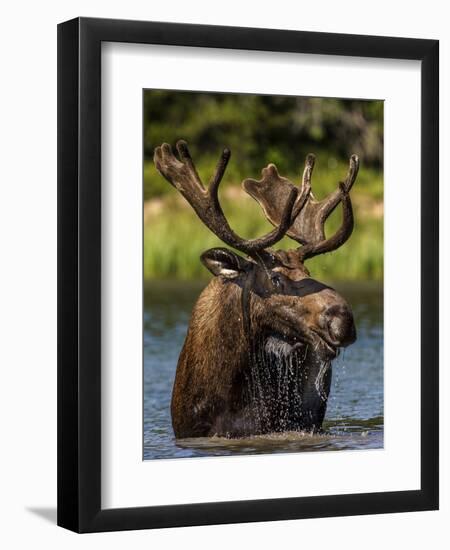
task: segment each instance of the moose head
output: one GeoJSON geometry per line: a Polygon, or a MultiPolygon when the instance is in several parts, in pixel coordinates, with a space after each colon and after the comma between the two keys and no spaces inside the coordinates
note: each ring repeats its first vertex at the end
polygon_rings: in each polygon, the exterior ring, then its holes
{"type": "Polygon", "coordinates": [[[243,253],[244,257],[227,248],[216,248],[205,251],[200,260],[215,276],[203,292],[194,308],[184,346],[179,359],[172,398],[172,421],[176,437],[223,435],[231,437],[283,431],[319,431],[324,418],[331,380],[331,362],[341,348],[355,342],[356,334],[352,312],[346,301],[332,288],[312,278],[305,264],[309,258],[335,250],[346,242],[353,230],[353,212],[349,193],[358,173],[359,163],[356,155],[351,156],[347,176],[334,192],[321,201],[316,200],[310,187],[315,158],[311,154],[307,156],[301,186],[297,187],[279,174],[274,163],[263,169],[261,180],[246,179],[242,184],[245,191],[257,201],[275,229],[256,239],[241,239],[230,226],[219,203],[218,189],[230,157],[230,150],[224,149],[208,188],[201,182],[185,141],[177,141],[178,159],[168,143],[155,148],[154,159],[156,168],[185,198],[205,225],[228,246],[243,253]],[[340,202],[343,213],[342,224],[334,235],[325,237],[325,222],[340,202]],[[286,235],[301,245],[286,251],[271,248],[286,235]]]}

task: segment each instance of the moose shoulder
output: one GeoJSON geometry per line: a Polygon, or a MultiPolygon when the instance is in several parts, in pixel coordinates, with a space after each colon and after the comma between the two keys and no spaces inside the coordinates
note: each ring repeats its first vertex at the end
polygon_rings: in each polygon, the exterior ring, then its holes
{"type": "Polygon", "coordinates": [[[157,169],[187,200],[205,225],[227,245],[245,254],[245,258],[226,248],[211,249],[202,254],[201,261],[215,276],[201,294],[193,310],[185,342],[178,362],[171,404],[172,424],[177,438],[219,435],[233,437],[284,431],[320,431],[325,413],[331,382],[331,362],[341,348],[355,342],[356,334],[352,312],[344,298],[331,288],[311,278],[304,263],[308,258],[337,249],[349,238],[353,229],[353,215],[349,192],[356,178],[359,164],[356,155],[351,156],[348,174],[337,190],[320,202],[311,193],[311,177],[314,164],[314,155],[307,155],[302,183],[299,188],[279,175],[273,163],[263,170],[261,181],[246,179],[242,186],[261,206],[264,213],[275,228],[265,236],[255,239],[242,239],[230,228],[218,200],[218,188],[231,153],[225,149],[210,184],[205,188],[198,175],[185,141],[178,141],[178,159],[167,143],[155,149],[154,160],[157,169]],[[326,238],[324,227],[326,219],[340,202],[343,210],[343,224],[333,236],[326,238]],[[300,247],[286,251],[271,249],[286,235],[298,242],[300,247]]]}

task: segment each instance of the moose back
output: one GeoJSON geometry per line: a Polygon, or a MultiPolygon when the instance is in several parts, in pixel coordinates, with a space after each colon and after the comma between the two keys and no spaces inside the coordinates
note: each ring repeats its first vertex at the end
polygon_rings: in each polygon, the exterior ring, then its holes
{"type": "Polygon", "coordinates": [[[274,229],[261,238],[245,239],[238,236],[228,224],[218,199],[218,189],[230,156],[230,150],[224,149],[208,188],[201,182],[185,141],[179,140],[176,145],[178,155],[165,143],[155,149],[154,160],[156,168],[187,200],[203,223],[228,246],[243,253],[245,257],[228,248],[214,248],[204,252],[200,260],[215,276],[201,294],[193,309],[186,338],[178,362],[171,403],[172,424],[176,438],[215,436],[238,437],[284,431],[320,432],[325,414],[331,381],[331,363],[341,348],[355,342],[356,333],[351,307],[335,290],[311,277],[304,262],[311,257],[335,250],[346,242],[353,230],[353,212],[349,193],[358,173],[359,161],[355,154],[351,156],[347,176],[334,192],[321,201],[316,200],[311,190],[311,177],[315,160],[313,155],[307,155],[301,186],[297,186],[279,175],[273,163],[262,170],[262,180],[245,179],[243,189],[258,202],[274,229]],[[338,204],[342,204],[342,225],[330,238],[325,235],[325,221],[338,204]],[[301,245],[286,251],[271,248],[286,235],[301,245]]]}

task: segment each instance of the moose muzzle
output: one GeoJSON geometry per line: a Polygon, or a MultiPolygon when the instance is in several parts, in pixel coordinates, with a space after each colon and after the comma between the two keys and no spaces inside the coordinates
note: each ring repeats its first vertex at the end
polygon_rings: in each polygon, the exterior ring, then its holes
{"type": "Polygon", "coordinates": [[[352,313],[349,307],[342,305],[332,305],[325,310],[322,314],[321,325],[327,330],[331,345],[338,347],[345,347],[353,343],[356,339],[356,331],[352,313]]]}

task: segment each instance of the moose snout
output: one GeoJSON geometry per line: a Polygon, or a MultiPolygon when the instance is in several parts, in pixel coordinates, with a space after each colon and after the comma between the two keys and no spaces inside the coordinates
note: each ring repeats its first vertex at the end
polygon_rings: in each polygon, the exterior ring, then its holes
{"type": "Polygon", "coordinates": [[[340,305],[333,305],[325,310],[322,315],[322,326],[326,327],[326,329],[330,338],[337,347],[344,347],[350,345],[356,340],[356,331],[353,316],[351,311],[348,307],[340,305]]]}

